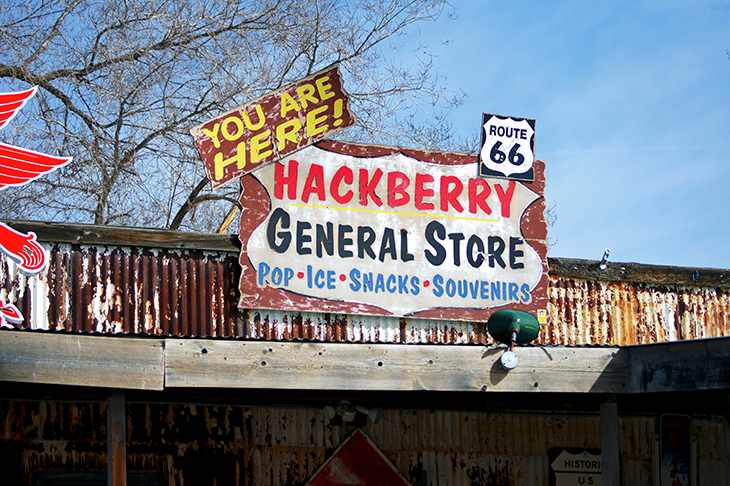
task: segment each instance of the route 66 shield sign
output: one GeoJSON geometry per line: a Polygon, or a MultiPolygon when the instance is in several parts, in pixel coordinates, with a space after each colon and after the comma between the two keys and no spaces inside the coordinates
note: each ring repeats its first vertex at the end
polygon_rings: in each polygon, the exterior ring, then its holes
{"type": "Polygon", "coordinates": [[[534,181],[534,176],[533,166],[535,158],[534,154],[535,136],[535,120],[531,119],[504,116],[483,113],[481,136],[481,146],[479,160],[479,176],[484,177],[499,177],[522,181],[534,181]]]}

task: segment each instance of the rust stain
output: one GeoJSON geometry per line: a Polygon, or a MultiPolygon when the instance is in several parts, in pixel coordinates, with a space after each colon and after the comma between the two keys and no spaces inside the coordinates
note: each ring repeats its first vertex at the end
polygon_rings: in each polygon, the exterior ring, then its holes
{"type": "MultiPolygon", "coordinates": [[[[150,250],[138,248],[57,244],[51,248],[49,266],[35,278],[11,272],[8,260],[0,260],[0,279],[3,283],[2,296],[14,302],[26,318],[21,327],[79,332],[148,334],[178,336],[240,337],[269,340],[309,340],[341,342],[433,343],[461,345],[493,343],[484,323],[436,319],[421,319],[257,309],[238,309],[240,268],[237,253],[224,251],[150,250]]],[[[730,335],[730,289],[676,284],[651,284],[588,279],[550,275],[547,306],[550,323],[542,328],[536,343],[559,345],[623,345],[725,336],[730,335]]]]}
{"type": "MultiPolygon", "coordinates": [[[[127,403],[127,449],[128,471],[149,472],[170,479],[163,484],[182,486],[198,484],[214,484],[237,485],[252,484],[248,465],[250,453],[250,413],[246,408],[227,406],[203,406],[127,403]]],[[[0,400],[0,415],[6,418],[0,424],[0,451],[14,454],[14,463],[5,462],[3,477],[10,484],[35,484],[32,477],[39,471],[88,471],[107,472],[106,403],[85,403],[43,402],[0,400]]]]}

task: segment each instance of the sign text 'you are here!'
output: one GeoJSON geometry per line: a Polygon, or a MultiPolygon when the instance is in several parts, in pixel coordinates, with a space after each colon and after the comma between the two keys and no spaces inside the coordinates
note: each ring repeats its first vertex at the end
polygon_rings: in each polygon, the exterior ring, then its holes
{"type": "Polygon", "coordinates": [[[343,88],[339,68],[335,66],[312,75],[242,106],[236,108],[192,129],[194,140],[205,166],[206,173],[214,189],[261,166],[279,159],[293,152],[355,124],[355,118],[349,107],[349,99],[343,88]]]}

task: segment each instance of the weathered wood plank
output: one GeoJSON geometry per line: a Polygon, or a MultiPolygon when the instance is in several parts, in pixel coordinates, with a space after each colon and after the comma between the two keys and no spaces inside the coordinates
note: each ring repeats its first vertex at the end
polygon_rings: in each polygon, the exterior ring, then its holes
{"type": "Polygon", "coordinates": [[[604,486],[619,486],[621,477],[620,470],[620,453],[618,415],[617,402],[612,398],[611,400],[601,404],[600,410],[601,416],[600,420],[601,432],[601,484],[604,486]]]}
{"type": "Polygon", "coordinates": [[[499,359],[506,348],[502,346],[470,346],[278,342],[190,339],[153,339],[2,330],[0,334],[0,381],[55,384],[112,388],[157,390],[180,387],[321,390],[552,392],[565,393],[642,393],[727,388],[730,384],[730,337],[627,347],[566,347],[532,346],[515,348],[521,364],[509,373],[499,366],[499,359]]]}
{"type": "Polygon", "coordinates": [[[127,482],[127,478],[126,463],[127,459],[126,450],[126,401],[123,391],[115,389],[109,398],[107,404],[107,455],[108,463],[107,482],[108,486],[126,486],[127,482]]]}
{"type": "Polygon", "coordinates": [[[657,285],[676,285],[694,287],[730,288],[730,270],[722,269],[667,266],[630,263],[607,262],[605,269],[600,269],[600,261],[562,258],[549,258],[549,274],[555,276],[607,281],[642,283],[657,285]]]}
{"type": "Polygon", "coordinates": [[[552,348],[526,347],[515,349],[521,362],[515,370],[505,372],[498,363],[506,347],[396,345],[386,344],[259,342],[184,340],[167,339],[165,351],[165,387],[202,387],[279,389],[433,391],[608,392],[625,392],[628,379],[626,357],[615,348],[552,348]]]}
{"type": "Polygon", "coordinates": [[[0,381],[104,387],[127,389],[161,390],[164,384],[163,348],[165,342],[160,339],[151,339],[93,336],[2,330],[0,334],[0,381]]]}
{"type": "Polygon", "coordinates": [[[712,338],[713,339],[690,340],[633,346],[628,348],[631,374],[630,379],[630,391],[635,393],[703,390],[730,388],[730,337],[712,338]]]}

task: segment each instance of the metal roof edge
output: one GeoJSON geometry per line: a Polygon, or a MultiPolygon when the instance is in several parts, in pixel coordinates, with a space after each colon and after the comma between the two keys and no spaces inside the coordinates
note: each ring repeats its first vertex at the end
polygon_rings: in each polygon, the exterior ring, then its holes
{"type": "Polygon", "coordinates": [[[28,221],[18,221],[5,221],[15,229],[26,233],[32,230],[37,236],[39,241],[50,243],[61,243],[85,245],[105,245],[168,249],[208,250],[234,252],[237,254],[240,250],[240,243],[237,235],[226,235],[210,233],[189,232],[161,229],[98,225],[28,221]]]}
{"type": "Polygon", "coordinates": [[[569,277],[590,280],[641,283],[660,285],[681,285],[697,287],[730,288],[730,270],[698,267],[686,267],[633,263],[605,262],[605,268],[601,268],[601,261],[564,258],[549,257],[549,275],[554,276],[569,277]]]}
{"type": "MultiPolygon", "coordinates": [[[[226,235],[147,228],[14,220],[6,222],[19,231],[26,232],[33,231],[41,242],[89,245],[105,245],[147,248],[205,250],[222,251],[236,253],[240,252],[241,245],[237,235],[226,235]]],[[[730,288],[730,269],[723,269],[658,265],[634,263],[606,262],[605,268],[601,268],[601,262],[594,260],[573,259],[561,257],[548,257],[550,276],[573,278],[597,281],[612,281],[651,284],[656,285],[681,285],[695,287],[730,288]]]]}

